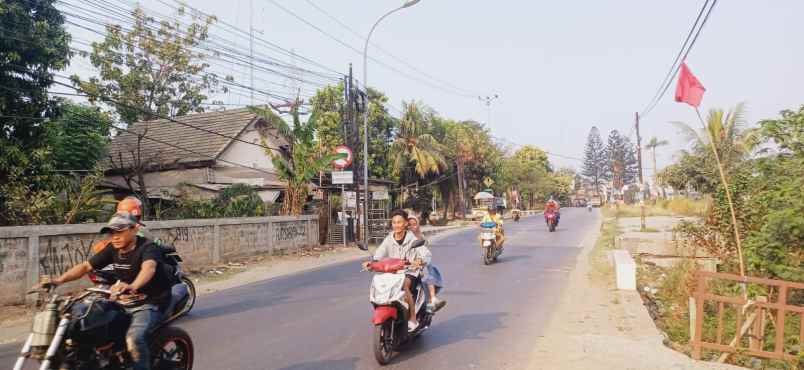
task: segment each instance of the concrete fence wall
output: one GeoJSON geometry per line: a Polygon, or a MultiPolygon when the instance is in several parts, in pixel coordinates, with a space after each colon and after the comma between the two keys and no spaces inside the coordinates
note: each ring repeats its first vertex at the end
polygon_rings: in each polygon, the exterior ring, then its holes
{"type": "MultiPolygon", "coordinates": [[[[318,216],[306,215],[295,217],[271,217],[204,219],[146,222],[147,228],[155,237],[175,246],[185,262],[185,269],[191,270],[237,258],[260,254],[270,254],[280,250],[288,250],[319,245],[318,216]]],[[[89,259],[92,245],[105,237],[98,233],[103,224],[82,224],[78,225],[55,225],[0,227],[0,304],[23,302],[25,291],[37,282],[41,275],[57,276],[76,264],[89,259]]]]}

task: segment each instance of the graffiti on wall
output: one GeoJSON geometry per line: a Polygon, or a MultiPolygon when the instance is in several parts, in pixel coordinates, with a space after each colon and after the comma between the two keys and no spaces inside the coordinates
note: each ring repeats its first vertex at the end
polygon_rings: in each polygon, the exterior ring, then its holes
{"type": "Polygon", "coordinates": [[[283,222],[275,224],[275,240],[279,242],[286,241],[296,240],[301,239],[305,239],[307,235],[307,229],[306,224],[302,223],[294,222],[283,222]]]}
{"type": "Polygon", "coordinates": [[[45,242],[45,246],[41,249],[39,262],[42,274],[57,276],[62,274],[75,265],[88,260],[91,255],[91,247],[95,241],[94,238],[88,239],[59,240],[57,239],[47,238],[45,242]]]}
{"type": "Polygon", "coordinates": [[[15,282],[24,281],[26,274],[28,256],[27,243],[22,239],[8,239],[6,240],[0,240],[0,282],[15,282]]]}

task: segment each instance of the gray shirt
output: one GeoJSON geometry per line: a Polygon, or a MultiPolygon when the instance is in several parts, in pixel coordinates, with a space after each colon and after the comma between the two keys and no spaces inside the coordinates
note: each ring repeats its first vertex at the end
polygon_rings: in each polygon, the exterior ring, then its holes
{"type": "Polygon", "coordinates": [[[412,243],[417,240],[414,234],[407,231],[401,246],[395,239],[392,231],[383,241],[374,253],[373,260],[380,260],[386,258],[395,258],[404,259],[410,262],[412,262],[417,259],[421,260],[426,264],[430,263],[432,255],[426,245],[416,248],[411,248],[412,243]]]}

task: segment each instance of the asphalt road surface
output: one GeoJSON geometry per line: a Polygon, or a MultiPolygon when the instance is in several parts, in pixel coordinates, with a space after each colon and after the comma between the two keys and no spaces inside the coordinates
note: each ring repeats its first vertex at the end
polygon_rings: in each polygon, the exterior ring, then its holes
{"type": "MultiPolygon", "coordinates": [[[[564,208],[558,230],[550,234],[541,216],[526,217],[516,224],[510,220],[505,225],[507,239],[504,252],[497,263],[487,266],[482,264],[476,228],[461,231],[439,239],[432,245],[433,259],[444,275],[445,287],[442,296],[449,304],[437,314],[430,329],[393,359],[387,369],[522,369],[529,365],[535,346],[567,282],[568,276],[583,243],[596,234],[597,211],[590,213],[584,208],[564,208]]],[[[359,262],[350,262],[260,282],[203,296],[189,316],[176,323],[189,332],[195,344],[195,369],[221,370],[225,369],[344,370],[378,368],[371,349],[372,327],[370,320],[373,312],[367,298],[371,274],[360,272],[359,262]]],[[[11,368],[20,344],[0,346],[0,368],[11,368]]]]}

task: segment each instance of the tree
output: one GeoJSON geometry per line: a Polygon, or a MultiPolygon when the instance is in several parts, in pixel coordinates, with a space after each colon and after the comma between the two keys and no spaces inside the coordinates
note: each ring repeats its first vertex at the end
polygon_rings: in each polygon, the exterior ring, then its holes
{"type": "Polygon", "coordinates": [[[612,130],[609,134],[605,151],[606,155],[605,178],[612,181],[615,189],[621,189],[624,185],[636,183],[638,174],[638,162],[636,158],[635,149],[633,145],[627,137],[623,137],[617,130],[612,130]]]}
{"type": "MultiPolygon", "coordinates": [[[[179,19],[159,22],[154,18],[145,14],[141,7],[132,10],[134,21],[129,31],[118,25],[106,26],[106,36],[102,43],[93,42],[89,61],[98,69],[99,76],[83,82],[77,75],[72,77],[74,84],[87,94],[91,102],[112,103],[122,122],[129,124],[139,121],[146,121],[166,116],[173,117],[193,112],[203,112],[208,93],[215,93],[219,83],[219,77],[207,71],[209,64],[205,62],[206,56],[203,52],[196,51],[198,46],[208,38],[208,27],[216,21],[214,17],[199,18],[193,14],[190,25],[183,27],[179,19]]],[[[184,9],[179,8],[177,17],[185,16],[184,9]]]]}
{"type": "Polygon", "coordinates": [[[64,27],[64,19],[51,0],[32,1],[8,0],[0,3],[0,61],[0,225],[26,224],[43,220],[42,212],[46,212],[53,194],[50,188],[56,177],[47,138],[50,125],[48,120],[56,116],[56,102],[48,97],[47,90],[54,82],[53,71],[64,69],[69,62],[70,52],[69,45],[70,37],[64,27]]]}
{"type": "Polygon", "coordinates": [[[654,177],[654,182],[658,181],[657,180],[657,175],[656,152],[656,148],[663,146],[669,145],[669,141],[665,140],[661,140],[655,137],[651,137],[647,144],[645,145],[646,149],[650,150],[652,154],[653,169],[654,177]]]}
{"type": "Polygon", "coordinates": [[[707,152],[711,152],[710,145],[713,145],[718,154],[726,174],[735,169],[737,165],[748,157],[759,143],[760,133],[757,129],[746,128],[746,123],[744,119],[744,112],[745,106],[741,103],[727,113],[721,109],[710,110],[706,120],[706,131],[700,131],[695,129],[690,125],[680,122],[672,122],[675,126],[679,128],[691,144],[693,153],[697,155],[703,155],[707,152]],[[714,138],[714,143],[711,142],[710,137],[714,138]]]}
{"type": "Polygon", "coordinates": [[[494,172],[490,165],[496,163],[499,156],[499,150],[493,145],[488,129],[481,124],[473,121],[458,122],[454,121],[447,121],[446,126],[445,146],[447,157],[455,164],[458,186],[457,210],[465,216],[466,212],[465,208],[467,193],[472,179],[479,185],[483,177],[494,172]]]}
{"type": "Polygon", "coordinates": [[[601,180],[605,179],[605,168],[607,159],[605,150],[598,128],[593,126],[590,130],[584,152],[584,158],[582,170],[582,174],[590,180],[594,186],[596,195],[599,194],[601,180]]]}
{"type": "Polygon", "coordinates": [[[71,54],[69,47],[70,37],[63,25],[64,19],[60,12],[53,6],[54,0],[31,1],[11,0],[0,3],[0,21],[4,27],[0,29],[0,87],[0,113],[3,117],[0,121],[0,137],[5,145],[17,145],[26,150],[40,147],[46,126],[40,118],[54,117],[55,102],[48,97],[47,90],[54,82],[53,71],[62,70],[68,65],[71,54]]]}
{"type": "Polygon", "coordinates": [[[430,123],[434,114],[431,109],[416,102],[403,103],[403,116],[400,121],[398,130],[391,146],[391,158],[392,168],[395,174],[400,174],[410,165],[418,177],[424,177],[429,174],[438,174],[446,165],[442,152],[441,147],[429,133],[430,123]]]}
{"type": "Polygon", "coordinates": [[[317,127],[317,137],[322,155],[323,153],[332,153],[335,147],[339,145],[345,144],[342,118],[344,107],[343,101],[344,90],[342,85],[335,86],[327,86],[318,90],[315,95],[310,99],[311,111],[309,120],[317,127]]]}
{"type": "Polygon", "coordinates": [[[109,114],[100,111],[96,108],[65,101],[59,106],[59,116],[54,121],[53,127],[49,132],[51,146],[56,168],[60,170],[92,170],[101,159],[106,158],[106,150],[110,140],[110,130],[112,126],[112,120],[109,114]]]}
{"type": "MultiPolygon", "coordinates": [[[[277,129],[288,141],[288,152],[287,156],[270,149],[266,149],[266,155],[269,155],[280,179],[287,183],[281,213],[285,215],[301,215],[308,196],[308,187],[312,179],[318,176],[320,172],[330,167],[332,161],[342,157],[342,155],[327,154],[323,155],[319,154],[318,144],[315,139],[316,126],[314,121],[300,122],[297,104],[293,106],[291,112],[293,123],[291,127],[268,107],[250,107],[249,109],[267,122],[269,126],[277,129]]],[[[263,145],[268,145],[263,139],[263,145]]]]}

